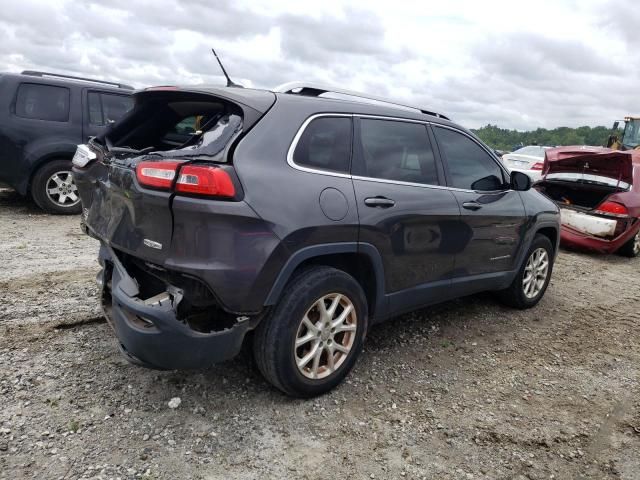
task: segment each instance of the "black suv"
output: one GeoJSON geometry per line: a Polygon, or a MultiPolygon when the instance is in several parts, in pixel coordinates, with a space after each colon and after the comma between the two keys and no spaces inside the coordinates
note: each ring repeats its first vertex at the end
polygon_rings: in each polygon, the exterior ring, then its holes
{"type": "Polygon", "coordinates": [[[37,205],[48,213],[65,214],[78,214],[81,209],[80,199],[71,174],[71,160],[78,144],[84,143],[91,137],[102,133],[109,124],[117,120],[132,107],[132,87],[115,83],[36,71],[25,71],[20,74],[0,73],[0,182],[9,185],[23,195],[30,194],[37,205]]]}
{"type": "Polygon", "coordinates": [[[417,308],[482,291],[495,291],[504,302],[517,308],[534,307],[542,297],[549,281],[558,246],[559,214],[557,205],[531,188],[527,175],[507,172],[491,150],[469,132],[439,114],[375,99],[353,101],[359,94],[313,85],[289,84],[273,91],[236,88],[172,87],[151,88],[135,94],[135,108],[108,133],[77,149],[73,170],[83,205],[83,228],[100,242],[102,304],[125,355],[134,363],[166,369],[203,367],[236,356],[245,340],[251,342],[258,368],[271,383],[289,395],[309,397],[336,387],[354,365],[371,324],[417,308]]]}

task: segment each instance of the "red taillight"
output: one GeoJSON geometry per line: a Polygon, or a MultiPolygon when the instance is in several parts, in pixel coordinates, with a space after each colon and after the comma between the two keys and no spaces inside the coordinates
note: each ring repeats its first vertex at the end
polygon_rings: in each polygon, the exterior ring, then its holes
{"type": "Polygon", "coordinates": [[[145,186],[166,189],[170,189],[176,176],[177,170],[179,166],[182,162],[174,161],[165,161],[161,162],[151,161],[142,161],[136,165],[136,175],[139,183],[145,186]]]}
{"type": "Polygon", "coordinates": [[[531,168],[531,170],[543,170],[543,168],[544,164],[541,162],[536,162],[531,168]]]}
{"type": "Polygon", "coordinates": [[[180,170],[180,174],[175,187],[176,192],[210,196],[231,197],[235,196],[235,189],[231,178],[227,172],[220,168],[211,166],[197,165],[186,165],[180,170]]]}
{"type": "Polygon", "coordinates": [[[606,201],[598,206],[595,211],[596,213],[620,217],[627,217],[629,213],[627,208],[622,204],[616,202],[610,201],[606,201]]]}

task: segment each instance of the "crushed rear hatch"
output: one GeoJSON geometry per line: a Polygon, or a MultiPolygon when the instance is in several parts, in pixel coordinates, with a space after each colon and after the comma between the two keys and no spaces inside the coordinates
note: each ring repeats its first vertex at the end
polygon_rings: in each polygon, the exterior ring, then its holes
{"type": "MultiPolygon", "coordinates": [[[[135,93],[135,108],[103,136],[91,140],[87,147],[96,158],[83,167],[74,166],[74,176],[83,204],[83,220],[91,234],[107,242],[113,248],[152,262],[161,263],[166,259],[174,228],[172,205],[174,194],[172,189],[164,189],[142,184],[136,174],[136,166],[142,162],[146,165],[167,162],[218,166],[229,170],[233,178],[233,170],[229,165],[230,152],[235,144],[276,100],[272,93],[244,91],[252,106],[228,98],[238,95],[224,91],[212,93],[176,90],[172,88],[156,89],[135,93]]],[[[237,191],[242,192],[236,177],[237,191]]]]}

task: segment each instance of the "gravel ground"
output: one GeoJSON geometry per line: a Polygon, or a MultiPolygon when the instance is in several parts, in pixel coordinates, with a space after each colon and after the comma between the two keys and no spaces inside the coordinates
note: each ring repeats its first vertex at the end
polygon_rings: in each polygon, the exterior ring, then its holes
{"type": "Polygon", "coordinates": [[[2,191],[0,203],[0,479],[35,478],[252,479],[256,478],[471,479],[640,479],[640,260],[561,251],[549,290],[538,308],[521,313],[498,305],[490,295],[477,295],[407,315],[373,328],[358,365],[342,386],[326,396],[310,401],[290,400],[264,382],[245,356],[200,372],[160,372],[129,365],[118,353],[114,336],[98,314],[95,283],[97,243],[81,234],[77,217],[54,217],[42,213],[10,191],[2,191]]]}

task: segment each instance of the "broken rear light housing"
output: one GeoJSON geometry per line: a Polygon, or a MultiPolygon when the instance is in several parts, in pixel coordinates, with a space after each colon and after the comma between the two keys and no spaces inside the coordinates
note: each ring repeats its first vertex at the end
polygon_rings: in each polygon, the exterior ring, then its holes
{"type": "Polygon", "coordinates": [[[610,216],[625,218],[629,216],[628,210],[626,206],[617,202],[611,201],[605,201],[596,208],[594,212],[600,214],[610,216]]]}
{"type": "Polygon", "coordinates": [[[165,190],[173,190],[177,193],[230,198],[234,198],[236,191],[230,173],[217,166],[196,164],[186,164],[182,161],[141,161],[136,167],[136,177],[141,185],[148,187],[165,190]]]}

